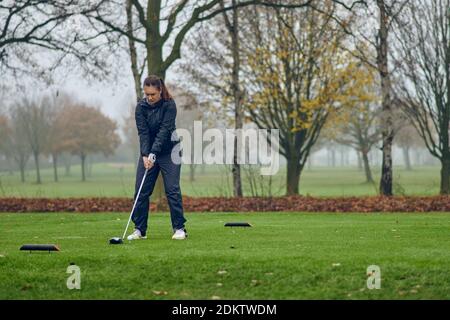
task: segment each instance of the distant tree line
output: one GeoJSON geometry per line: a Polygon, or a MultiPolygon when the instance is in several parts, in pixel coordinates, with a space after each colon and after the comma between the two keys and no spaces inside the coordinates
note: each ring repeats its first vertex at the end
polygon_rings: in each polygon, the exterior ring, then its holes
{"type": "Polygon", "coordinates": [[[82,181],[86,181],[86,157],[91,154],[101,153],[106,156],[113,154],[120,143],[116,122],[103,114],[98,107],[92,106],[74,99],[69,95],[61,92],[57,92],[51,95],[47,94],[31,98],[27,96],[14,101],[0,117],[0,153],[4,154],[11,162],[16,164],[21,173],[21,181],[25,182],[25,171],[28,160],[32,158],[36,171],[36,183],[42,183],[40,171],[40,155],[51,157],[54,171],[54,181],[58,182],[58,161],[63,153],[79,156],[81,163],[82,181]]]}

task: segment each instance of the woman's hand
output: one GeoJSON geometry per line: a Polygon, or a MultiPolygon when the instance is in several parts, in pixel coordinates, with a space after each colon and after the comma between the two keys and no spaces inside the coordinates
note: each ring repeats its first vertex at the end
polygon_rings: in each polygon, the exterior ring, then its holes
{"type": "Polygon", "coordinates": [[[144,156],[143,159],[144,167],[147,169],[151,169],[153,167],[154,163],[150,161],[148,157],[144,156]]]}

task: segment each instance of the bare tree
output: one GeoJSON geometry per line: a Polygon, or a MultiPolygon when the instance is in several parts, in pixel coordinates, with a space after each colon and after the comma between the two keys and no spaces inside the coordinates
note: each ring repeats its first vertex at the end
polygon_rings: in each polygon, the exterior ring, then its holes
{"type": "Polygon", "coordinates": [[[393,194],[392,187],[393,183],[392,146],[394,137],[393,118],[393,106],[391,77],[392,72],[389,60],[390,54],[390,35],[398,17],[409,0],[377,0],[369,3],[361,11],[363,14],[359,20],[361,24],[353,28],[349,28],[351,33],[355,36],[356,42],[354,46],[356,50],[351,50],[354,55],[378,72],[380,79],[382,112],[380,113],[382,129],[382,160],[381,177],[379,185],[379,190],[380,194],[389,196],[393,194]],[[377,25],[376,30],[371,34],[366,27],[369,21],[377,25]],[[367,50],[367,46],[375,50],[375,55],[371,54],[372,50],[367,50]]]}
{"type": "Polygon", "coordinates": [[[414,126],[410,123],[406,123],[401,126],[400,130],[396,133],[395,137],[394,142],[402,151],[405,166],[408,171],[412,170],[412,164],[411,160],[410,153],[413,148],[424,148],[425,146],[422,140],[422,138],[418,133],[414,126]]]}
{"type": "Polygon", "coordinates": [[[43,150],[45,154],[51,156],[52,160],[54,177],[54,181],[58,183],[58,160],[59,156],[63,151],[63,144],[61,138],[61,130],[65,130],[59,126],[57,121],[58,117],[58,113],[66,106],[74,102],[70,95],[63,91],[57,90],[56,92],[50,95],[47,101],[49,105],[47,114],[48,120],[49,128],[48,138],[46,142],[43,150]]]}
{"type": "Polygon", "coordinates": [[[355,108],[347,124],[340,126],[340,134],[336,135],[335,139],[338,143],[353,147],[361,156],[362,162],[365,172],[366,178],[366,182],[370,183],[374,182],[370,167],[369,159],[368,155],[372,148],[380,141],[381,135],[381,129],[378,123],[379,119],[379,110],[372,104],[368,103],[363,105],[359,108],[355,108]]]}
{"type": "MultiPolygon", "coordinates": [[[[244,114],[242,109],[243,95],[243,91],[241,90],[240,77],[240,65],[241,61],[240,52],[239,31],[240,27],[239,22],[239,9],[236,0],[232,0],[232,4],[233,8],[231,12],[232,16],[230,20],[226,11],[223,12],[223,19],[231,39],[231,53],[233,61],[232,68],[232,87],[234,102],[234,110],[235,126],[236,132],[240,132],[243,126],[243,122],[244,114]]],[[[241,175],[241,169],[238,161],[238,147],[237,145],[239,137],[236,135],[234,138],[233,164],[232,168],[233,182],[233,191],[235,197],[243,197],[241,175]]],[[[221,0],[221,8],[224,9],[224,4],[221,0]]]]}
{"type": "MultiPolygon", "coordinates": [[[[170,91],[174,93],[175,96],[177,96],[177,109],[178,107],[176,122],[176,127],[180,129],[185,129],[190,132],[192,137],[194,131],[194,121],[201,121],[203,117],[201,106],[196,98],[193,94],[189,92],[185,89],[178,86],[174,84],[168,84],[170,91]]],[[[194,155],[192,152],[189,167],[190,174],[189,175],[189,179],[192,183],[195,179],[195,171],[197,166],[194,162],[194,155]]]]}
{"type": "Polygon", "coordinates": [[[397,57],[400,67],[395,83],[399,96],[398,103],[410,118],[430,153],[441,161],[440,184],[440,194],[450,194],[450,148],[449,144],[450,104],[450,0],[413,0],[407,5],[399,23],[400,26],[396,35],[396,48],[399,52],[397,57]]]}
{"type": "MultiPolygon", "coordinates": [[[[135,102],[130,103],[128,113],[123,119],[122,131],[125,139],[124,142],[129,148],[131,151],[133,159],[140,155],[139,148],[139,139],[135,119],[135,102]]],[[[134,167],[137,168],[137,161],[134,161],[134,167]]]]}
{"type": "Polygon", "coordinates": [[[5,73],[7,69],[15,74],[29,74],[30,68],[34,69],[40,79],[48,75],[60,65],[64,59],[69,57],[77,59],[78,65],[93,73],[100,71],[104,74],[109,72],[104,63],[104,56],[99,57],[94,53],[98,51],[98,43],[94,44],[89,40],[96,39],[105,34],[97,34],[93,37],[90,33],[96,31],[83,27],[83,16],[97,10],[101,5],[105,6],[108,1],[104,0],[88,1],[60,0],[17,0],[13,1],[0,1],[0,18],[2,22],[0,26],[0,67],[5,73]],[[42,51],[57,53],[50,65],[40,66],[42,57],[34,54],[42,51]]]}
{"type": "Polygon", "coordinates": [[[29,148],[29,152],[33,155],[36,171],[36,183],[42,183],[40,172],[39,156],[43,154],[50,133],[49,129],[50,127],[49,116],[50,108],[49,97],[45,96],[38,96],[32,100],[28,97],[24,97],[15,104],[14,107],[13,113],[18,125],[18,129],[24,132],[29,148]]]}

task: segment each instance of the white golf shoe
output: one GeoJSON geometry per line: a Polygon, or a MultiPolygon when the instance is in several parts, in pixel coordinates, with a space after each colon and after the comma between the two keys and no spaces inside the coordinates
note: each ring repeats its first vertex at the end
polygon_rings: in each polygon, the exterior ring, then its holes
{"type": "Polygon", "coordinates": [[[144,239],[148,238],[146,236],[142,236],[140,230],[136,229],[132,234],[127,237],[127,240],[135,240],[144,239]]]}
{"type": "Polygon", "coordinates": [[[172,239],[177,240],[182,240],[186,239],[187,235],[185,231],[186,230],[180,229],[176,229],[174,235],[173,233],[172,239]]]}

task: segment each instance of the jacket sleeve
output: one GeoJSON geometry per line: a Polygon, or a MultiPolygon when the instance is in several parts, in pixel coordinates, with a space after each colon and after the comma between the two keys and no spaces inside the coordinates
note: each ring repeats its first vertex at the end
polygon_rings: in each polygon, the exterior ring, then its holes
{"type": "Polygon", "coordinates": [[[148,156],[150,152],[149,137],[149,130],[147,121],[141,105],[138,103],[135,110],[135,116],[136,124],[140,142],[140,152],[141,156],[148,156]]]}
{"type": "Polygon", "coordinates": [[[149,153],[153,153],[157,156],[161,151],[164,144],[171,140],[171,134],[175,128],[175,122],[177,111],[175,102],[172,100],[162,107],[167,108],[164,112],[164,116],[159,130],[156,136],[153,144],[149,153]]]}

